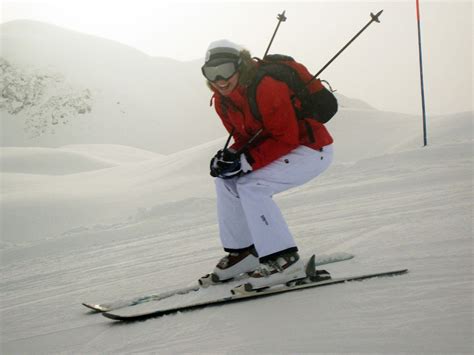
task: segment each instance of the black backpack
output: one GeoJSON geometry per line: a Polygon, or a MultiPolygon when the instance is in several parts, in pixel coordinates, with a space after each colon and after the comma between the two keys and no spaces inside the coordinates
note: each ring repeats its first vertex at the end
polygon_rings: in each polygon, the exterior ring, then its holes
{"type": "Polygon", "coordinates": [[[276,80],[286,83],[293,93],[292,100],[296,115],[298,119],[312,118],[321,123],[326,123],[336,114],[338,107],[337,99],[329,90],[324,87],[319,79],[314,79],[305,66],[297,62],[291,57],[274,53],[273,55],[267,55],[264,60],[260,60],[259,66],[254,80],[251,85],[247,88],[247,96],[250,108],[253,115],[257,120],[261,121],[262,117],[259,111],[257,103],[256,94],[258,86],[264,77],[269,76],[276,80]],[[298,99],[299,103],[294,99],[298,99]]]}

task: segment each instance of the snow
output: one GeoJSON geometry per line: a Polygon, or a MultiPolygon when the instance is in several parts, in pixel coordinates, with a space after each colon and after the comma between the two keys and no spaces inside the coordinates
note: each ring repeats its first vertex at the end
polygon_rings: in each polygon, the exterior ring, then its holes
{"type": "MultiPolygon", "coordinates": [[[[208,172],[209,159],[224,144],[226,137],[211,139],[165,155],[145,150],[139,145],[104,139],[100,142],[75,141],[54,145],[19,145],[1,147],[0,341],[2,354],[207,353],[414,353],[473,353],[473,189],[473,113],[469,112],[428,118],[429,145],[422,148],[421,121],[419,117],[375,110],[348,97],[347,104],[328,125],[335,138],[335,164],[319,178],[303,186],[276,196],[304,258],[312,254],[351,253],[356,258],[324,267],[336,277],[404,268],[411,270],[407,275],[351,283],[172,315],[133,324],[120,324],[88,311],[81,302],[106,302],[155,293],[189,285],[210,271],[223,254],[218,239],[213,181],[208,172]]],[[[182,139],[171,130],[166,133],[168,139],[182,139]]],[[[97,99],[106,120],[107,105],[97,99]]]]}
{"type": "MultiPolygon", "coordinates": [[[[329,352],[386,353],[470,353],[472,344],[472,113],[434,118],[430,133],[436,143],[424,148],[413,146],[409,141],[395,150],[391,145],[396,139],[397,131],[385,129],[386,147],[376,156],[359,160],[350,160],[342,156],[326,174],[313,182],[276,197],[296,237],[303,255],[349,252],[357,255],[354,259],[326,267],[338,276],[403,268],[411,269],[408,275],[385,279],[370,280],[168,316],[135,324],[119,326],[99,315],[88,312],[80,303],[110,301],[154,293],[188,285],[199,276],[208,273],[222,253],[218,242],[212,179],[207,176],[207,158],[224,143],[225,138],[165,157],[159,157],[86,172],[71,173],[76,161],[71,159],[67,175],[2,173],[2,271],[1,291],[2,347],[4,353],[102,353],[106,352],[201,353],[325,353],[329,352]]],[[[345,112],[347,117],[362,124],[367,115],[356,110],[345,112]]],[[[387,121],[404,120],[396,114],[380,113],[387,121]]],[[[348,143],[341,140],[336,146],[342,152],[348,143]]]]}
{"type": "Polygon", "coordinates": [[[222,135],[221,125],[214,117],[213,108],[209,107],[210,94],[200,72],[201,61],[181,62],[165,58],[155,58],[116,42],[64,29],[44,23],[25,20],[17,20],[0,25],[1,54],[0,67],[0,108],[2,112],[2,129],[0,137],[3,146],[44,147],[56,147],[72,144],[100,144],[104,143],[131,146],[162,154],[166,154],[205,143],[222,135]],[[202,130],[197,134],[195,126],[197,119],[202,130]]]}

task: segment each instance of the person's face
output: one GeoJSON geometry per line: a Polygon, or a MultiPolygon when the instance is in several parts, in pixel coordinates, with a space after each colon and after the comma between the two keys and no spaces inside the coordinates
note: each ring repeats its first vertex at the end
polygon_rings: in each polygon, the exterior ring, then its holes
{"type": "Polygon", "coordinates": [[[214,82],[211,82],[212,87],[216,89],[220,94],[224,96],[228,96],[236,87],[238,84],[239,74],[237,71],[233,76],[226,80],[221,79],[214,82]]]}

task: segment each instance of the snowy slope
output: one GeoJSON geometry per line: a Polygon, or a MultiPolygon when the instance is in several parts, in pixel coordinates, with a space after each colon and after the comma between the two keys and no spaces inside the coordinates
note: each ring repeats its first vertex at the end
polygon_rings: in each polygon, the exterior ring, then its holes
{"type": "Polygon", "coordinates": [[[0,111],[2,118],[1,146],[25,146],[56,147],[68,144],[95,144],[99,143],[128,145],[165,154],[200,144],[222,135],[222,129],[209,106],[210,94],[200,72],[200,61],[181,62],[165,58],[155,58],[122,44],[35,21],[17,20],[0,25],[1,56],[0,61],[0,88],[2,92],[0,99],[0,111]],[[198,119],[202,129],[197,135],[194,126],[198,119]]]}
{"type": "MultiPolygon", "coordinates": [[[[209,102],[211,95],[200,72],[201,61],[181,62],[165,58],[155,58],[122,44],[35,21],[20,20],[0,24],[0,92],[0,113],[1,117],[0,146],[53,147],[75,144],[95,144],[126,145],[165,154],[191,148],[222,136],[225,132],[209,102]]],[[[337,94],[342,108],[371,110],[369,104],[337,94]]],[[[313,64],[307,63],[309,69],[313,64]]]]}
{"type": "MultiPolygon", "coordinates": [[[[58,149],[5,148],[0,151],[0,162],[3,168],[2,184],[4,192],[2,210],[4,221],[2,225],[4,235],[3,242],[22,243],[57,237],[68,230],[96,224],[114,224],[139,217],[156,206],[191,198],[200,198],[212,196],[214,192],[212,182],[208,177],[208,160],[224,143],[224,137],[202,145],[167,156],[163,156],[130,148],[111,145],[97,145],[69,146],[58,149]],[[68,172],[82,172],[78,174],[68,174],[64,176],[51,176],[68,172]],[[32,176],[24,173],[37,174],[32,176]]],[[[336,119],[328,125],[336,141],[336,162],[349,164],[362,159],[381,155],[385,152],[397,152],[420,147],[419,121],[416,117],[370,110],[341,109],[336,119]]],[[[468,140],[471,130],[452,127],[470,126],[470,114],[460,114],[447,117],[433,118],[433,125],[439,125],[452,132],[453,140],[468,140]]],[[[441,143],[449,141],[449,138],[439,139],[434,132],[433,139],[441,143]]]]}
{"type": "Polygon", "coordinates": [[[135,296],[186,285],[209,271],[222,254],[218,240],[212,179],[208,177],[208,158],[224,143],[224,138],[165,157],[138,154],[136,163],[114,159],[114,147],[84,147],[77,149],[58,149],[57,154],[80,153],[89,159],[114,160],[114,165],[77,173],[71,170],[78,162],[62,163],[65,174],[53,176],[54,166],[28,173],[17,171],[25,162],[11,160],[9,165],[17,168],[16,172],[2,173],[2,233],[0,297],[1,349],[4,354],[102,353],[471,353],[473,349],[472,178],[473,167],[472,112],[429,119],[431,145],[422,149],[418,118],[391,113],[374,113],[369,110],[343,110],[330,127],[336,138],[337,161],[332,168],[317,180],[276,197],[305,257],[313,253],[351,252],[356,259],[327,267],[335,276],[404,267],[411,269],[408,275],[305,291],[261,300],[179,314],[130,325],[117,325],[99,315],[91,314],[79,304],[84,301],[107,301],[135,296]]]}

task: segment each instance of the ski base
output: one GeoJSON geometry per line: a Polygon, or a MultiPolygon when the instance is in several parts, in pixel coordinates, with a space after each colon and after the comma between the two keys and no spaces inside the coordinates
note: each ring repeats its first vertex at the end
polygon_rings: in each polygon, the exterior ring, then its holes
{"type": "Polygon", "coordinates": [[[245,287],[235,294],[230,296],[210,301],[190,304],[178,307],[157,310],[149,312],[143,313],[130,314],[130,309],[127,308],[128,312],[122,312],[119,310],[115,312],[109,312],[101,313],[107,318],[118,321],[129,322],[144,320],[170,314],[226,304],[253,299],[259,297],[265,297],[293,291],[339,284],[354,281],[360,281],[372,278],[401,275],[407,273],[409,269],[402,269],[347,277],[337,278],[321,281],[313,281],[306,279],[302,284],[288,285],[277,285],[265,289],[253,290],[245,290],[245,287]]]}

